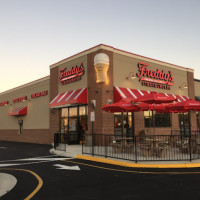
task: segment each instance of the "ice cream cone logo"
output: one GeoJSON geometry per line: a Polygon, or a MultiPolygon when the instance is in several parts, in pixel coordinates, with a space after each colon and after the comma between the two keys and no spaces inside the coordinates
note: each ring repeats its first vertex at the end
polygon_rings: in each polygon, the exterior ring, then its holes
{"type": "Polygon", "coordinates": [[[109,57],[104,53],[101,53],[97,54],[94,58],[94,66],[96,71],[97,77],[97,78],[96,82],[98,83],[107,82],[108,79],[107,74],[109,67],[109,57]]]}

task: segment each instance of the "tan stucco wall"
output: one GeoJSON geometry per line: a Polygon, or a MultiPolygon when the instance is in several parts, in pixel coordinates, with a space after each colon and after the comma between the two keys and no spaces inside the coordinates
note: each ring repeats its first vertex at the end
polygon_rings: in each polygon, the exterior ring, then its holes
{"type": "Polygon", "coordinates": [[[178,68],[166,66],[165,63],[158,64],[157,62],[143,61],[141,57],[141,59],[134,58],[130,56],[121,55],[116,53],[114,53],[113,58],[114,66],[113,73],[114,81],[114,86],[122,87],[127,88],[145,90],[154,91],[158,92],[175,94],[180,95],[188,96],[188,89],[183,88],[183,86],[180,90],[179,86],[183,83],[185,82],[187,85],[187,69],[183,68],[178,68]],[[136,76],[136,73],[138,73],[138,63],[140,62],[144,62],[148,64],[148,69],[150,69],[155,70],[160,69],[160,71],[165,70],[166,74],[170,70],[174,79],[174,85],[170,87],[172,88],[170,90],[160,89],[152,87],[142,86],[140,81],[139,83],[139,77],[136,76]],[[127,80],[126,79],[130,72],[133,72],[136,77],[135,79],[131,79],[127,80]]]}
{"type": "Polygon", "coordinates": [[[23,121],[23,129],[49,129],[49,106],[48,108],[49,100],[49,78],[45,78],[44,80],[40,80],[40,81],[33,84],[27,84],[27,86],[20,86],[19,88],[13,89],[10,91],[4,92],[0,94],[0,102],[9,101],[9,104],[6,106],[0,106],[0,130],[7,129],[19,129],[18,120],[22,119],[23,121]],[[22,106],[26,106],[28,107],[26,116],[8,116],[8,113],[12,111],[14,109],[20,107],[24,107],[22,106]],[[31,94],[33,94],[39,92],[46,91],[44,90],[48,90],[48,95],[39,97],[37,98],[31,98],[31,94]],[[13,103],[13,99],[17,98],[27,96],[27,100],[25,101],[20,102],[16,103],[13,103]]]}
{"type": "Polygon", "coordinates": [[[81,79],[82,80],[80,80],[66,84],[62,85],[58,80],[58,92],[61,93],[73,90],[82,88],[86,88],[87,86],[87,55],[83,56],[73,60],[67,61],[65,63],[61,63],[63,64],[57,66],[58,68],[58,75],[59,77],[60,69],[63,68],[67,68],[67,70],[69,70],[76,65],[79,66],[81,62],[82,63],[83,63],[84,70],[85,72],[81,79]]]}
{"type": "Polygon", "coordinates": [[[200,82],[198,81],[194,81],[195,92],[195,96],[200,96],[200,82]]]}

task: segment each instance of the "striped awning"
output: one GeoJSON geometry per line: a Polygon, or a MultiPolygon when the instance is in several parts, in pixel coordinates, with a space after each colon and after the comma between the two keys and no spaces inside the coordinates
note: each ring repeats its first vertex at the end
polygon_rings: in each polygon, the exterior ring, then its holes
{"type": "Polygon", "coordinates": [[[75,104],[87,104],[87,88],[81,88],[83,89],[79,89],[65,92],[66,93],[61,93],[59,94],[50,102],[49,107],[51,108],[55,108],[64,107],[68,105],[75,104]]]}
{"type": "Polygon", "coordinates": [[[14,109],[10,112],[7,114],[10,116],[20,116],[28,114],[27,113],[27,106],[25,107],[19,107],[14,109]]]}
{"type": "MultiPolygon", "coordinates": [[[[139,98],[143,96],[151,93],[150,91],[146,91],[137,89],[123,88],[119,87],[115,87],[114,90],[114,102],[117,102],[123,99],[128,99],[126,100],[130,99],[130,100],[139,98]]],[[[167,96],[172,96],[176,97],[178,102],[183,102],[189,99],[189,97],[185,96],[178,95],[172,94],[162,93],[167,96]]]]}

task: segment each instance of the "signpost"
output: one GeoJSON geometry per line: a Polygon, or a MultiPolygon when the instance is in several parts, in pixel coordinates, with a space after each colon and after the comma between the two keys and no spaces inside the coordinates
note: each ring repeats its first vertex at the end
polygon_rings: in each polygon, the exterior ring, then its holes
{"type": "Polygon", "coordinates": [[[90,120],[92,123],[92,154],[94,157],[94,126],[95,116],[95,112],[93,111],[91,112],[90,113],[90,120]]]}

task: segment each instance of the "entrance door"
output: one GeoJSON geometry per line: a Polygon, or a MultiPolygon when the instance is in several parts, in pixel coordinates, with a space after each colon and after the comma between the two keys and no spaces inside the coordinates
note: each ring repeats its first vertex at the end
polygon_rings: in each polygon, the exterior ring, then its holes
{"type": "Polygon", "coordinates": [[[69,143],[72,144],[78,144],[79,142],[78,131],[77,127],[78,129],[77,121],[78,123],[77,117],[75,118],[69,118],[69,138],[70,136],[69,141],[69,143]]]}
{"type": "Polygon", "coordinates": [[[186,113],[187,114],[183,113],[180,113],[179,116],[179,121],[180,135],[183,136],[188,136],[189,134],[189,123],[188,114],[186,113]]]}

